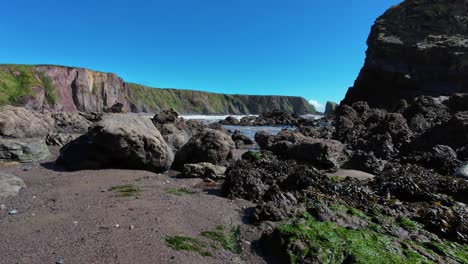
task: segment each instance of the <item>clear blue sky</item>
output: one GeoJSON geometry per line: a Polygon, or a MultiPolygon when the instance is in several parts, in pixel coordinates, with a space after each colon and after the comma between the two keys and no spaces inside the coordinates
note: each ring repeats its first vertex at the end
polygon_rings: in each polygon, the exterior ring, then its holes
{"type": "Polygon", "coordinates": [[[341,101],[348,87],[352,85],[364,61],[367,37],[374,20],[389,7],[400,2],[400,0],[187,0],[85,0],[76,1],[55,0],[15,0],[3,2],[0,14],[0,63],[37,64],[55,64],[85,67],[97,70],[116,73],[128,81],[156,87],[193,89],[225,93],[295,95],[323,103],[327,100],[341,101]]]}

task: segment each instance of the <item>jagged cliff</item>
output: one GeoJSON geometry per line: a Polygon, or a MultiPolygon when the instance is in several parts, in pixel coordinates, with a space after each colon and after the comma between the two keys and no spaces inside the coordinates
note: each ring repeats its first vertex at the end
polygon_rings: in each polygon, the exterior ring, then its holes
{"type": "Polygon", "coordinates": [[[371,106],[388,108],[392,108],[401,99],[413,98],[420,95],[427,95],[436,96],[468,91],[468,0],[407,0],[391,8],[378,18],[372,28],[367,42],[368,46],[365,63],[353,87],[349,89],[343,102],[350,103],[361,100],[367,101],[371,106]]]}
{"type": "Polygon", "coordinates": [[[171,108],[181,113],[220,114],[255,114],[276,109],[288,112],[295,112],[300,114],[315,113],[315,109],[304,99],[300,97],[286,96],[229,95],[187,90],[152,88],[126,82],[113,73],[106,73],[80,68],[45,65],[0,65],[0,105],[9,104],[23,106],[29,109],[37,110],[46,109],[71,112],[77,111],[92,112],[101,112],[104,108],[109,107],[116,103],[122,103],[125,110],[133,112],[157,112],[163,109],[171,108]]]}

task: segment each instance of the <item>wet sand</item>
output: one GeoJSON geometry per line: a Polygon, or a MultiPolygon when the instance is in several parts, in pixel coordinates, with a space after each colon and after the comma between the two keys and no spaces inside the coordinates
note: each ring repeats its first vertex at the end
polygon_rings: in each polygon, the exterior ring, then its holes
{"type": "Polygon", "coordinates": [[[200,179],[184,179],[176,178],[177,172],[159,174],[143,171],[108,169],[110,170],[65,172],[55,167],[52,162],[41,164],[20,164],[0,165],[0,171],[18,176],[25,181],[27,188],[20,191],[19,195],[0,200],[6,208],[0,211],[0,263],[54,263],[61,259],[64,264],[73,263],[266,263],[263,259],[253,253],[251,242],[259,237],[259,232],[256,228],[244,223],[245,212],[255,205],[245,200],[230,200],[220,197],[218,188],[208,186],[200,179]],[[241,225],[243,253],[239,255],[223,249],[213,250],[213,257],[204,257],[195,252],[177,251],[168,247],[165,242],[165,237],[178,235],[183,236],[199,237],[200,232],[215,229],[217,225],[231,226],[241,225]],[[132,197],[119,197],[109,188],[132,183],[143,191],[132,197]],[[167,189],[183,187],[193,189],[194,194],[183,196],[177,196],[167,193],[167,189]],[[15,209],[19,212],[14,215],[7,214],[10,209],[15,209]]]}

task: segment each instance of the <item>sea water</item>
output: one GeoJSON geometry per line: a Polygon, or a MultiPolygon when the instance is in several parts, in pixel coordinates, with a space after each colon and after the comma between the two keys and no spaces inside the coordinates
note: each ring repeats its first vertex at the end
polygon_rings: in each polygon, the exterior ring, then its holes
{"type": "MultiPolygon", "coordinates": [[[[265,131],[272,135],[278,134],[281,130],[286,129],[294,131],[296,128],[292,126],[243,126],[223,125],[223,127],[232,132],[239,130],[243,134],[250,138],[250,139],[254,140],[255,134],[260,131],[265,131]]],[[[198,120],[205,123],[211,123],[218,122],[225,119],[229,116],[233,116],[239,120],[247,115],[180,115],[185,119],[189,119],[198,120]]],[[[318,119],[322,117],[318,115],[304,115],[300,117],[308,119],[318,119]]],[[[252,116],[258,116],[256,115],[249,115],[252,116]]]]}

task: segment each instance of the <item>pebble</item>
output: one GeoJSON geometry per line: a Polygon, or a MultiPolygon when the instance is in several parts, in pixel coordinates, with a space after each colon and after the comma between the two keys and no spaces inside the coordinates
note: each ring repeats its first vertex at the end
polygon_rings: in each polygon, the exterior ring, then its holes
{"type": "Polygon", "coordinates": [[[11,216],[12,215],[17,214],[19,212],[15,209],[13,209],[8,212],[11,216]]]}
{"type": "Polygon", "coordinates": [[[78,224],[78,221],[73,221],[73,224],[76,224],[74,225],[78,224]]]}
{"type": "Polygon", "coordinates": [[[134,225],[130,225],[129,228],[129,230],[132,230],[136,227],[134,225]]]}
{"type": "Polygon", "coordinates": [[[63,264],[63,259],[61,257],[57,257],[55,263],[56,264],[63,264]]]}
{"type": "Polygon", "coordinates": [[[113,226],[116,228],[119,228],[120,226],[121,225],[117,224],[113,226]]]}

